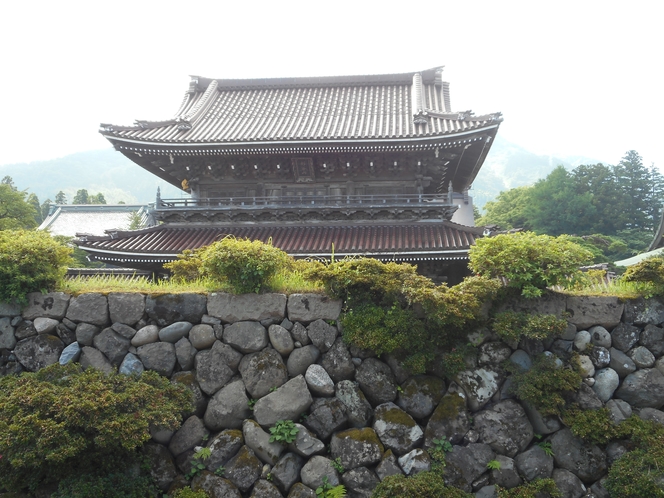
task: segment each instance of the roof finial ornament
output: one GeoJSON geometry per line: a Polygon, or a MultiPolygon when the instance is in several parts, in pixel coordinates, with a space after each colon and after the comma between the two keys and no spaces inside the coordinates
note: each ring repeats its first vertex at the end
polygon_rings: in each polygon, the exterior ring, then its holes
{"type": "Polygon", "coordinates": [[[161,197],[160,188],[158,185],[156,195],[156,205],[159,206],[161,201],[161,197]]]}

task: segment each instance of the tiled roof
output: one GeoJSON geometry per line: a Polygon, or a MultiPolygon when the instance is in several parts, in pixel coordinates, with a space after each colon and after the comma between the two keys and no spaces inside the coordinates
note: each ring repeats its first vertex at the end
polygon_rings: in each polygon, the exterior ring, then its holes
{"type": "Polygon", "coordinates": [[[180,109],[171,121],[137,121],[135,126],[118,126],[103,124],[101,132],[108,138],[137,143],[228,145],[233,144],[259,144],[287,142],[330,142],[348,140],[398,140],[455,135],[495,127],[502,119],[499,113],[475,117],[469,112],[450,112],[448,84],[440,79],[442,67],[426,71],[402,74],[346,77],[240,80],[219,80],[194,77],[180,109]]]}
{"type": "Polygon", "coordinates": [[[138,231],[109,233],[108,237],[90,237],[77,241],[78,246],[94,255],[104,254],[118,261],[128,262],[132,259],[148,257],[163,261],[173,260],[177,254],[186,249],[193,249],[207,245],[228,235],[267,242],[271,239],[273,245],[296,257],[317,256],[329,256],[332,252],[339,257],[347,255],[368,255],[382,259],[413,260],[444,259],[465,259],[469,248],[482,234],[482,228],[468,227],[445,221],[441,222],[388,225],[316,226],[247,226],[237,227],[161,225],[138,231]]]}
{"type": "Polygon", "coordinates": [[[147,212],[147,207],[142,205],[54,205],[52,213],[41,223],[39,230],[47,230],[53,235],[61,235],[73,237],[78,233],[84,233],[102,236],[107,230],[118,229],[128,229],[130,222],[129,216],[131,212],[138,212],[142,222],[146,226],[154,224],[147,212]]]}

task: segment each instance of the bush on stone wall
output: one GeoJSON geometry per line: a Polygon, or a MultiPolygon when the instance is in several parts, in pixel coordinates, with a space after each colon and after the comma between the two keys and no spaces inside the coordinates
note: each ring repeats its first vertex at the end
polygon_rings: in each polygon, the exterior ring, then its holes
{"type": "Polygon", "coordinates": [[[202,277],[227,282],[236,294],[257,293],[269,287],[270,280],[279,272],[288,269],[293,263],[293,259],[281,250],[258,240],[252,241],[228,236],[223,239],[205,247],[192,251],[185,251],[179,255],[176,261],[165,264],[165,268],[172,272],[173,278],[181,280],[190,281],[202,277]]]}
{"type": "Polygon", "coordinates": [[[664,295],[664,257],[660,256],[656,256],[644,260],[627,268],[624,274],[622,275],[621,280],[628,282],[632,282],[644,285],[643,293],[648,297],[656,295],[660,296],[664,295]]]}
{"type": "Polygon", "coordinates": [[[529,314],[522,312],[516,312],[508,310],[497,314],[494,318],[492,328],[501,339],[510,342],[514,341],[518,342],[522,337],[530,339],[543,340],[549,337],[553,337],[561,335],[565,330],[567,326],[567,321],[550,314],[536,315],[529,314]]]}
{"type": "Polygon", "coordinates": [[[55,241],[47,232],[39,231],[0,231],[0,301],[7,302],[14,300],[24,303],[29,292],[45,291],[52,290],[62,280],[71,261],[71,249],[55,241]]]}
{"type": "Polygon", "coordinates": [[[34,489],[41,484],[60,481],[70,475],[117,471],[118,465],[132,459],[137,448],[150,439],[149,427],[154,426],[175,429],[180,425],[182,413],[192,407],[191,395],[189,391],[154,372],[145,372],[139,377],[103,373],[91,368],[83,372],[74,363],[63,367],[56,363],[37,372],[0,378],[0,451],[0,485],[14,491],[19,491],[27,487],[34,489]]]}
{"type": "Polygon", "coordinates": [[[428,498],[432,497],[443,498],[471,498],[474,496],[460,489],[452,487],[447,487],[442,473],[430,471],[428,472],[421,472],[413,476],[409,477],[402,475],[394,475],[386,477],[375,489],[371,498],[428,498]]]}
{"type": "Polygon", "coordinates": [[[474,273],[492,278],[501,277],[507,279],[507,285],[520,290],[524,297],[537,297],[542,295],[543,289],[555,285],[566,286],[573,284],[575,278],[579,273],[579,267],[592,261],[592,253],[571,241],[568,236],[553,237],[545,235],[537,235],[531,232],[518,232],[479,239],[469,252],[469,266],[474,273]]]}
{"type": "Polygon", "coordinates": [[[535,479],[532,481],[522,485],[509,489],[502,488],[498,487],[497,498],[542,498],[546,497],[551,498],[561,498],[562,494],[558,489],[553,479],[548,478],[546,479],[535,479]]]}

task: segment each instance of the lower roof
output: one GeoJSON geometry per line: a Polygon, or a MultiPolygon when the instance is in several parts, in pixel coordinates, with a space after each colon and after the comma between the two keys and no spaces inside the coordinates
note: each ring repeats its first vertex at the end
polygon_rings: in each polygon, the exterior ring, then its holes
{"type": "Polygon", "coordinates": [[[165,224],[137,231],[109,231],[105,237],[82,236],[74,242],[96,259],[114,264],[149,263],[162,263],[174,260],[184,249],[194,249],[207,245],[228,235],[271,243],[296,258],[319,257],[369,256],[384,260],[414,261],[467,259],[468,250],[482,234],[482,228],[464,226],[447,221],[396,224],[279,226],[269,225],[244,226],[180,225],[165,224]]]}

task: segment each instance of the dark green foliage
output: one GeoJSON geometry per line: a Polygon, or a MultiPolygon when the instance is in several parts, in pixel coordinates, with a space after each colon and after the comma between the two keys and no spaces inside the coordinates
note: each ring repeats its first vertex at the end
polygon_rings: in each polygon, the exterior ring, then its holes
{"type": "Polygon", "coordinates": [[[56,194],[55,201],[56,204],[60,204],[64,205],[67,204],[67,198],[65,193],[61,190],[56,194]]]}
{"type": "Polygon", "coordinates": [[[228,236],[223,239],[208,246],[192,251],[187,250],[178,256],[178,260],[164,265],[173,275],[175,279],[191,280],[201,277],[205,277],[221,281],[227,281],[236,293],[257,293],[269,287],[269,282],[278,272],[283,271],[293,266],[293,259],[281,250],[257,240],[253,241],[228,236]]]}
{"type": "Polygon", "coordinates": [[[154,496],[157,491],[153,485],[151,479],[145,475],[137,475],[113,473],[105,475],[84,474],[69,477],[60,482],[57,492],[51,498],[144,498],[154,496]]]}
{"type": "Polygon", "coordinates": [[[498,487],[498,498],[562,498],[562,494],[558,489],[553,479],[547,478],[549,479],[536,479],[523,485],[508,489],[498,487]]]}
{"type": "Polygon", "coordinates": [[[508,286],[521,290],[522,295],[526,297],[536,297],[542,295],[543,289],[551,286],[571,284],[579,272],[578,267],[592,261],[592,254],[578,245],[570,241],[568,236],[552,237],[545,235],[536,235],[531,232],[520,232],[509,234],[503,234],[488,238],[479,239],[469,252],[471,270],[480,275],[490,278],[502,277],[507,279],[508,286]]]}
{"type": "Polygon", "coordinates": [[[531,201],[531,194],[533,187],[522,186],[511,189],[507,191],[500,192],[496,200],[487,202],[484,208],[486,214],[476,220],[476,226],[491,225],[497,225],[502,229],[523,228],[528,229],[532,228],[528,219],[526,210],[531,201]]]}
{"type": "Polygon", "coordinates": [[[620,438],[624,435],[624,429],[612,421],[610,415],[610,411],[606,408],[602,408],[595,410],[584,410],[575,405],[573,405],[563,410],[561,419],[566,426],[569,427],[573,434],[585,441],[597,444],[606,444],[612,440],[620,438]]]}
{"type": "Polygon", "coordinates": [[[559,366],[556,361],[557,357],[543,354],[536,357],[530,370],[524,371],[511,362],[506,362],[505,369],[512,373],[512,383],[511,390],[519,399],[527,402],[539,410],[542,415],[556,415],[560,416],[566,403],[564,395],[576,392],[579,388],[582,381],[578,366],[578,362],[574,356],[568,366],[559,366]]]}
{"type": "Polygon", "coordinates": [[[146,372],[137,378],[116,374],[106,375],[94,369],[81,372],[77,365],[62,366],[55,364],[38,372],[0,378],[0,450],[0,485],[12,490],[18,491],[28,486],[33,489],[41,483],[56,482],[71,475],[89,473],[93,470],[114,468],[113,464],[133,459],[134,450],[150,439],[149,426],[177,429],[182,413],[192,408],[191,392],[154,372],[146,372]]]}
{"type": "Polygon", "coordinates": [[[647,295],[664,295],[664,256],[653,256],[627,268],[621,279],[627,282],[633,282],[643,284],[647,287],[647,295]]]}
{"type": "Polygon", "coordinates": [[[664,426],[655,422],[642,420],[635,415],[620,424],[620,429],[625,432],[623,437],[631,442],[633,449],[618,459],[609,470],[606,486],[612,497],[629,498],[664,498],[664,426]]]}
{"type": "Polygon", "coordinates": [[[12,185],[5,183],[0,183],[0,230],[11,230],[30,229],[36,227],[38,215],[33,203],[27,201],[28,194],[24,191],[17,191],[12,185]]]}
{"type": "Polygon", "coordinates": [[[209,494],[203,490],[194,491],[190,488],[186,487],[188,488],[183,488],[176,491],[169,498],[209,498],[209,494]]]}
{"type": "Polygon", "coordinates": [[[371,498],[472,498],[472,495],[457,488],[446,486],[442,474],[437,472],[420,472],[414,476],[408,477],[401,475],[395,475],[386,477],[375,489],[371,498]]]}
{"type": "Polygon", "coordinates": [[[567,326],[567,321],[554,315],[533,315],[522,312],[506,311],[496,315],[491,328],[497,333],[500,338],[509,342],[515,341],[518,342],[522,337],[532,339],[542,340],[553,336],[562,334],[565,330],[567,326]]]}
{"type": "Polygon", "coordinates": [[[15,299],[20,302],[25,302],[27,292],[46,291],[52,289],[62,280],[71,261],[71,249],[55,241],[47,232],[21,231],[11,231],[5,230],[0,232],[0,301],[9,301],[15,299]]]}

